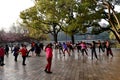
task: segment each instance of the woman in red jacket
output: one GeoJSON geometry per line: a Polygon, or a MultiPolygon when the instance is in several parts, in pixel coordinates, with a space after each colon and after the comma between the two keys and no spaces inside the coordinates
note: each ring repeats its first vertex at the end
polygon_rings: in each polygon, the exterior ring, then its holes
{"type": "Polygon", "coordinates": [[[21,52],[23,60],[22,65],[27,65],[25,63],[28,50],[26,49],[26,45],[23,45],[22,43],[22,48],[18,51],[21,52]]]}
{"type": "Polygon", "coordinates": [[[0,46],[0,66],[6,65],[4,63],[4,59],[5,51],[3,47],[4,46],[0,46]]]}
{"type": "Polygon", "coordinates": [[[53,54],[52,53],[53,49],[52,51],[52,44],[51,43],[49,44],[45,47],[46,57],[48,64],[46,66],[44,71],[48,73],[52,73],[51,70],[52,58],[53,54]]]}

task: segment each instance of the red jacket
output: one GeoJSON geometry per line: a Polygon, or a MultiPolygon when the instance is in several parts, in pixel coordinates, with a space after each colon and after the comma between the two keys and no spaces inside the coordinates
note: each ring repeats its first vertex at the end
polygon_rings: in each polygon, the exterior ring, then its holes
{"type": "Polygon", "coordinates": [[[22,56],[26,56],[28,51],[27,50],[25,47],[23,47],[18,51],[21,52],[22,56]]]}
{"type": "Polygon", "coordinates": [[[1,47],[0,50],[0,57],[3,57],[5,53],[5,51],[3,47],[1,47]]]}
{"type": "Polygon", "coordinates": [[[47,48],[45,49],[46,53],[46,58],[51,58],[53,56],[52,52],[52,48],[47,48]]]}

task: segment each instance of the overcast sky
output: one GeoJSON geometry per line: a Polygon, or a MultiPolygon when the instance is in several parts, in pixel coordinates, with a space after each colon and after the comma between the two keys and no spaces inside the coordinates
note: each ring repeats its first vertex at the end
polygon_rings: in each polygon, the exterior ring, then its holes
{"type": "Polygon", "coordinates": [[[26,9],[34,5],[32,0],[1,0],[0,3],[0,29],[3,28],[4,29],[8,29],[15,21],[16,23],[16,21],[19,17],[19,15],[21,11],[26,9]]]}
{"type": "MultiPolygon", "coordinates": [[[[8,29],[12,24],[16,22],[16,21],[19,17],[20,12],[34,5],[33,2],[33,0],[1,0],[0,3],[0,29],[3,29],[1,28],[5,29],[9,30],[8,29]]],[[[117,6],[118,9],[116,10],[120,11],[120,7],[118,8],[117,6]]]]}

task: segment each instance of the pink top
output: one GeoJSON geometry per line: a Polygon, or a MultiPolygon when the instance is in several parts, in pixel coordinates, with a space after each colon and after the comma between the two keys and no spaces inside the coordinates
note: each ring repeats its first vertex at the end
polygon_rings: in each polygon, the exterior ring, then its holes
{"type": "Polygon", "coordinates": [[[80,43],[81,49],[87,49],[87,47],[85,43],[81,43],[81,45],[80,43]]]}
{"type": "Polygon", "coordinates": [[[47,48],[45,49],[46,53],[46,57],[49,58],[53,56],[52,52],[52,48],[47,48]]]}

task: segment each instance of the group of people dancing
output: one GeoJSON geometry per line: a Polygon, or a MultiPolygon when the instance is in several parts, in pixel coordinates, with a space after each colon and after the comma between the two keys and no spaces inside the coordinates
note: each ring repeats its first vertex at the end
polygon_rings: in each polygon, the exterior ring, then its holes
{"type": "Polygon", "coordinates": [[[97,48],[100,54],[102,50],[103,53],[106,53],[107,56],[111,55],[113,58],[113,54],[111,49],[111,45],[110,41],[106,40],[107,41],[102,42],[99,40],[97,41],[92,41],[91,43],[87,43],[83,41],[79,42],[79,40],[76,44],[72,44],[72,42],[65,42],[67,43],[63,42],[64,43],[59,42],[54,44],[55,45],[55,49],[58,49],[59,51],[59,53],[63,53],[64,57],[66,52],[67,54],[68,52],[69,57],[72,50],[73,54],[75,49],[76,49],[78,53],[81,53],[84,57],[85,53],[86,55],[90,55],[88,53],[88,48],[90,48],[91,52],[91,57],[92,61],[94,57],[97,59],[98,59],[96,49],[97,48]]]}
{"type": "MultiPolygon", "coordinates": [[[[18,56],[20,52],[21,54],[23,59],[22,64],[23,65],[27,65],[25,63],[27,50],[26,45],[22,44],[21,43],[21,48],[20,48],[17,46],[15,46],[13,50],[13,54],[15,57],[14,61],[15,60],[17,63],[17,58],[18,56]]],[[[8,58],[9,52],[9,48],[7,44],[5,47],[1,45],[0,48],[0,66],[4,66],[5,65],[4,60],[4,59],[5,54],[8,58]]]]}
{"type": "MultiPolygon", "coordinates": [[[[70,57],[71,53],[71,50],[74,54],[74,51],[76,48],[78,53],[82,53],[83,57],[85,53],[88,57],[88,53],[87,52],[88,46],[91,50],[91,59],[93,60],[94,55],[97,60],[98,60],[96,49],[98,46],[99,52],[100,53],[102,49],[103,53],[106,51],[106,55],[109,57],[110,54],[113,58],[113,54],[111,49],[111,45],[109,41],[107,40],[104,42],[102,44],[100,40],[97,41],[99,42],[92,41],[91,43],[87,43],[82,41],[75,44],[75,45],[71,43],[73,42],[66,42],[68,43],[62,42],[64,43],[58,42],[59,43],[54,43],[54,47],[56,50],[57,48],[60,54],[63,53],[64,57],[67,52],[70,57]]],[[[48,44],[45,48],[47,63],[47,64],[44,71],[47,73],[52,73],[51,70],[52,59],[53,53],[53,44],[49,43],[51,44],[48,44]]]]}
{"type": "MultiPolygon", "coordinates": [[[[88,52],[88,48],[90,48],[91,52],[91,58],[93,61],[94,57],[98,60],[99,59],[97,55],[96,48],[97,48],[100,54],[102,50],[103,53],[107,53],[105,54],[109,57],[110,54],[113,58],[113,54],[111,49],[111,45],[110,41],[106,40],[107,41],[101,42],[100,40],[96,41],[92,41],[91,43],[87,43],[83,41],[79,42],[79,40],[76,44],[72,44],[72,42],[64,42],[62,43],[60,42],[52,44],[53,43],[49,43],[45,46],[45,48],[43,44],[39,44],[32,42],[31,44],[31,48],[29,50],[25,47],[27,46],[23,44],[22,43],[20,47],[20,45],[16,45],[12,48],[12,52],[14,57],[14,61],[17,62],[17,60],[19,53],[21,54],[23,61],[22,60],[22,65],[26,66],[24,65],[26,65],[25,60],[26,62],[26,56],[27,58],[30,54],[29,55],[30,51],[32,54],[35,53],[36,53],[36,56],[40,56],[41,50],[44,50],[46,54],[46,57],[47,63],[45,67],[45,70],[43,70],[47,73],[53,73],[51,72],[51,68],[53,53],[53,45],[55,49],[57,49],[60,54],[64,54],[62,55],[65,56],[67,52],[68,56],[71,56],[71,52],[74,53],[76,49],[78,53],[82,53],[80,54],[84,56],[85,55],[89,56],[87,55],[89,55],[88,52]]],[[[4,56],[6,53],[7,58],[9,53],[9,48],[7,44],[4,48],[4,46],[0,46],[0,66],[6,65],[4,63],[4,56]]]]}
{"type": "MultiPolygon", "coordinates": [[[[28,47],[24,44],[15,44],[11,49],[11,53],[12,53],[14,57],[14,61],[17,62],[18,60],[18,55],[21,54],[23,61],[22,60],[22,65],[26,66],[24,65],[26,65],[25,60],[26,62],[26,57],[31,56],[29,54],[31,51],[32,55],[33,55],[35,51],[36,56],[40,56],[41,50],[42,48],[43,50],[43,45],[42,44],[38,44],[34,42],[31,43],[31,48],[29,49],[26,48],[28,47]]],[[[0,66],[4,66],[4,64],[5,66],[4,59],[5,54],[8,58],[9,56],[10,47],[9,49],[10,46],[6,45],[5,46],[1,45],[0,48],[0,66]]]]}

